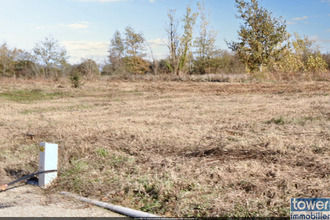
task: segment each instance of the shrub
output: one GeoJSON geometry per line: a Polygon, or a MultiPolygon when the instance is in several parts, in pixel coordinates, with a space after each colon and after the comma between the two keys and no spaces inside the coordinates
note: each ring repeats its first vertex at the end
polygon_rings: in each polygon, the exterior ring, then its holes
{"type": "Polygon", "coordinates": [[[81,85],[81,73],[76,69],[75,69],[71,72],[70,76],[70,80],[73,88],[79,88],[81,85]]]}
{"type": "Polygon", "coordinates": [[[323,58],[322,57],[320,53],[319,53],[315,55],[310,55],[308,58],[306,65],[306,70],[309,72],[314,73],[318,73],[325,72],[327,69],[327,64],[323,58]]]}
{"type": "Polygon", "coordinates": [[[76,66],[76,69],[80,72],[81,76],[83,76],[87,78],[92,79],[98,78],[101,74],[99,70],[99,66],[98,65],[94,60],[88,59],[86,60],[83,61],[83,62],[76,66]]]}
{"type": "Polygon", "coordinates": [[[137,74],[144,74],[148,72],[150,72],[151,68],[150,70],[151,65],[149,62],[140,57],[124,57],[123,60],[125,66],[125,70],[130,73],[137,74]]]}

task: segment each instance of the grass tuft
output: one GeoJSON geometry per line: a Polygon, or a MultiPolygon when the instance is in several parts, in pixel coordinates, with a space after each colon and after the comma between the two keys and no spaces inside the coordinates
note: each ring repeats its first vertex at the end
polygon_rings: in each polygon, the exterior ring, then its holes
{"type": "Polygon", "coordinates": [[[273,118],[267,121],[266,120],[266,124],[270,124],[283,125],[287,122],[286,121],[283,116],[281,116],[277,118],[273,118]]]}
{"type": "Polygon", "coordinates": [[[10,101],[12,101],[20,103],[30,103],[36,101],[46,100],[64,97],[65,95],[65,93],[61,92],[44,92],[38,89],[34,89],[34,90],[27,91],[23,90],[15,91],[4,92],[0,93],[0,98],[4,98],[10,101]]]}

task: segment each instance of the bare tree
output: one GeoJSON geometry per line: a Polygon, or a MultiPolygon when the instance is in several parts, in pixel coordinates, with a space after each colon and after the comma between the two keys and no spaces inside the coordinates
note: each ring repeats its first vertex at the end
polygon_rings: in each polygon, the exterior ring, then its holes
{"type": "Polygon", "coordinates": [[[205,5],[205,1],[201,0],[201,1],[197,3],[200,17],[199,34],[196,38],[194,42],[194,46],[196,49],[195,53],[197,56],[194,63],[195,63],[195,69],[200,73],[206,73],[207,69],[208,66],[210,70],[210,62],[216,50],[216,48],[215,43],[217,34],[215,30],[210,30],[209,25],[210,24],[209,19],[209,15],[206,11],[205,5]]]}
{"type": "Polygon", "coordinates": [[[168,15],[169,22],[168,27],[166,30],[166,31],[168,35],[168,48],[170,52],[169,60],[170,62],[169,68],[170,67],[172,74],[176,75],[178,74],[177,70],[178,68],[179,58],[178,60],[179,54],[178,50],[180,41],[179,39],[178,32],[178,28],[179,22],[176,18],[176,10],[172,9],[173,10],[169,10],[168,15]]]}
{"type": "Polygon", "coordinates": [[[199,2],[198,3],[199,13],[200,17],[199,36],[195,39],[194,44],[197,50],[196,52],[198,56],[198,58],[204,61],[211,58],[213,54],[216,49],[215,44],[217,34],[216,31],[212,30],[209,29],[209,16],[206,12],[205,5],[205,1],[203,0],[199,2]]]}
{"type": "Polygon", "coordinates": [[[44,66],[42,70],[43,73],[46,78],[51,77],[52,73],[58,75],[58,72],[64,70],[67,63],[68,56],[66,51],[63,47],[59,46],[58,42],[52,38],[47,38],[47,36],[43,42],[37,43],[33,50],[34,53],[36,57],[40,64],[44,66]]]}

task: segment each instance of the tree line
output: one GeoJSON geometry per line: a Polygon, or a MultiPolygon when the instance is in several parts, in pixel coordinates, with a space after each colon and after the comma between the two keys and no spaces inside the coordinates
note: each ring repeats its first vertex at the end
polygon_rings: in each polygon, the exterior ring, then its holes
{"type": "Polygon", "coordinates": [[[271,12],[261,6],[258,0],[234,0],[237,11],[236,17],[242,21],[238,33],[238,41],[226,42],[230,50],[222,50],[216,47],[217,32],[211,29],[209,15],[204,0],[198,1],[195,11],[189,4],[182,16],[178,17],[176,10],[170,9],[167,14],[167,23],[166,28],[168,53],[165,59],[156,59],[151,48],[147,44],[142,32],[135,31],[133,27],[127,26],[123,32],[116,31],[110,42],[108,61],[101,68],[96,62],[90,59],[84,59],[80,64],[72,65],[68,64],[68,57],[65,48],[61,47],[57,41],[51,38],[47,38],[43,41],[36,44],[31,53],[18,49],[10,49],[6,43],[0,47],[0,76],[11,76],[33,78],[41,77],[58,79],[67,76],[71,79],[75,86],[79,86],[80,77],[96,78],[102,74],[145,74],[149,73],[156,74],[170,74],[174,75],[193,74],[246,73],[266,77],[275,76],[282,79],[289,79],[301,75],[310,76],[326,72],[330,65],[330,54],[322,54],[316,43],[307,37],[302,37],[295,33],[291,34],[287,32],[285,19],[273,17],[271,12]],[[147,50],[152,58],[147,59],[147,50]]]}

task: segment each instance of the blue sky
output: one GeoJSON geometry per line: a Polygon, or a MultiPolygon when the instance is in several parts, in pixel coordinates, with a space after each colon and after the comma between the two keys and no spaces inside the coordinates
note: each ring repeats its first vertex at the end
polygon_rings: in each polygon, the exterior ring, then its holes
{"type": "MultiPolygon", "coordinates": [[[[109,43],[116,29],[123,32],[126,26],[131,25],[135,30],[143,33],[154,54],[160,58],[167,53],[166,42],[166,34],[165,30],[167,19],[167,10],[176,8],[178,17],[182,17],[188,4],[195,5],[194,0],[0,0],[0,43],[6,42],[11,48],[15,47],[31,51],[36,43],[50,36],[58,40],[60,44],[66,48],[72,63],[78,62],[83,58],[92,58],[100,62],[104,61],[108,53],[109,43]]],[[[330,52],[330,0],[260,0],[263,6],[273,12],[276,17],[282,16],[287,21],[288,31],[292,33],[296,32],[302,35],[306,35],[315,40],[322,48],[322,52],[330,52]]],[[[206,6],[211,14],[211,27],[218,32],[217,46],[222,49],[227,49],[225,40],[229,41],[236,40],[240,20],[235,18],[234,0],[205,0],[206,6]]]]}

